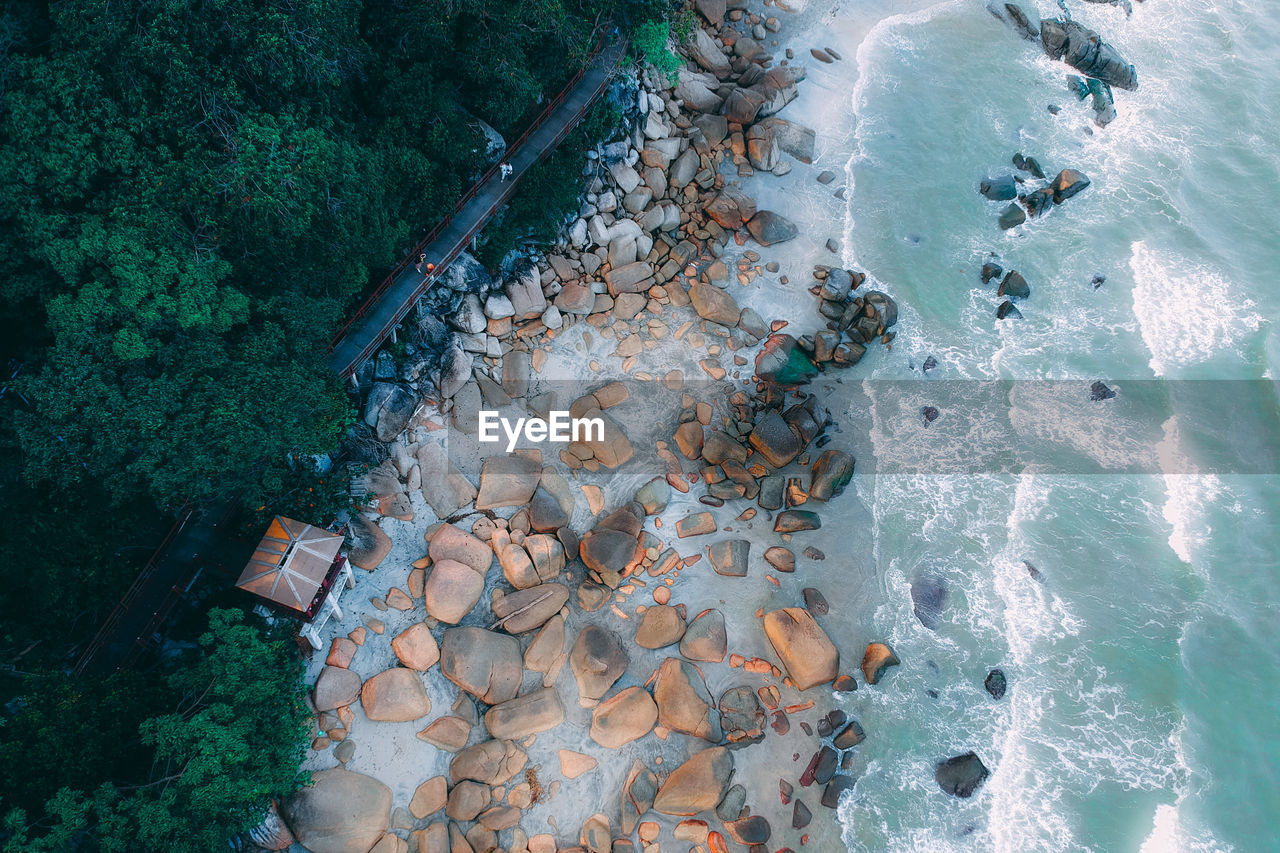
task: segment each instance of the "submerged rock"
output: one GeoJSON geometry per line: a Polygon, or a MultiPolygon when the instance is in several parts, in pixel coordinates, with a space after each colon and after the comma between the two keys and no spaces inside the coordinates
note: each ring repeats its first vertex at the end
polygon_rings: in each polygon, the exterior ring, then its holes
{"type": "Polygon", "coordinates": [[[926,573],[912,581],[910,591],[915,615],[926,628],[936,630],[941,620],[941,615],[948,597],[948,590],[945,580],[941,577],[930,573],[926,573]]]}

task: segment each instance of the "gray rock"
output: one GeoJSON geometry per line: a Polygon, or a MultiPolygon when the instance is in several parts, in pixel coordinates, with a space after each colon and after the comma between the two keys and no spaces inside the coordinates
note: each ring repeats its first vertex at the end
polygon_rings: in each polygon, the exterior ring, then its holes
{"type": "Polygon", "coordinates": [[[759,210],[750,220],[747,224],[748,230],[756,241],[764,246],[768,246],[791,240],[798,236],[798,228],[789,220],[777,213],[767,210],[759,210]]]}
{"type": "Polygon", "coordinates": [[[948,598],[948,588],[944,578],[930,572],[925,572],[912,581],[910,591],[915,615],[926,628],[936,630],[941,621],[941,616],[948,598]]]}
{"type": "Polygon", "coordinates": [[[938,764],[935,771],[935,779],[944,792],[960,798],[970,798],[989,776],[989,771],[978,756],[971,751],[951,758],[938,764]]]}
{"type": "Polygon", "coordinates": [[[1041,41],[1046,54],[1052,58],[1061,60],[1090,77],[1095,78],[1109,85],[1129,90],[1136,90],[1138,86],[1136,71],[1133,65],[1125,61],[1116,49],[1102,40],[1097,33],[1072,20],[1046,19],[1041,22],[1041,41]]]}
{"type": "Polygon", "coordinates": [[[1017,183],[1013,176],[1007,175],[993,178],[987,178],[980,182],[979,191],[986,198],[997,201],[1008,201],[1017,197],[1017,183]]]}

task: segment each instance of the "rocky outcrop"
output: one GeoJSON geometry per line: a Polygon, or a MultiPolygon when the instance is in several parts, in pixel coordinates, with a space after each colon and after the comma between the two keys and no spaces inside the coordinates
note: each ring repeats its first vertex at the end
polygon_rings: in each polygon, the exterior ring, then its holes
{"type": "Polygon", "coordinates": [[[1072,20],[1056,19],[1046,19],[1041,22],[1041,41],[1046,54],[1051,58],[1061,60],[1088,76],[1122,89],[1136,90],[1138,86],[1136,71],[1133,65],[1124,60],[1116,49],[1102,40],[1097,33],[1072,20]]]}
{"type": "Polygon", "coordinates": [[[338,768],[311,773],[312,784],[286,799],[282,805],[282,815],[298,841],[313,853],[349,853],[353,851],[369,851],[383,835],[388,825],[393,795],[388,787],[372,777],[338,768]]]}
{"type": "Polygon", "coordinates": [[[519,642],[513,637],[475,627],[456,627],[445,630],[440,647],[440,669],[442,674],[460,688],[488,704],[498,704],[515,698],[522,680],[523,670],[519,642]]]}
{"type": "Polygon", "coordinates": [[[838,674],[839,655],[837,649],[809,611],[798,608],[784,608],[765,614],[763,625],[766,636],[797,688],[803,690],[834,680],[838,674]]]}
{"type": "Polygon", "coordinates": [[[701,674],[694,665],[676,658],[666,658],[658,669],[653,697],[658,709],[658,722],[670,730],[716,742],[722,739],[719,714],[701,674]]]}
{"type": "Polygon", "coordinates": [[[398,667],[381,672],[365,681],[361,690],[361,703],[367,716],[372,720],[390,722],[405,722],[419,719],[430,712],[430,701],[419,677],[414,670],[398,667]]]}
{"type": "Polygon", "coordinates": [[[653,728],[658,718],[659,708],[644,687],[626,687],[593,709],[589,737],[598,744],[609,749],[617,749],[648,734],[653,728]]]}
{"type": "Polygon", "coordinates": [[[944,792],[957,797],[970,798],[989,776],[989,771],[978,756],[973,751],[950,758],[938,764],[935,771],[935,779],[944,792]]]}
{"type": "Polygon", "coordinates": [[[712,747],[696,754],[673,770],[659,789],[652,807],[661,814],[680,816],[691,816],[714,809],[723,797],[733,772],[733,755],[726,747],[712,747]]]}

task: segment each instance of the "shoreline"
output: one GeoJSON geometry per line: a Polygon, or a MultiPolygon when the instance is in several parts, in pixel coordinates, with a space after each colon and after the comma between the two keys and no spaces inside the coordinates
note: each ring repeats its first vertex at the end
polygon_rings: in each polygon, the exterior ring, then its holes
{"type": "MultiPolygon", "coordinates": [[[[696,663],[707,684],[709,719],[718,715],[714,706],[733,687],[748,687],[751,694],[767,696],[775,707],[755,701],[756,710],[735,716],[764,723],[751,727],[745,740],[763,739],[735,752],[733,783],[744,786],[745,815],[763,817],[773,829],[771,845],[807,843],[817,849],[839,843],[842,829],[834,808],[818,805],[822,789],[804,786],[800,778],[811,755],[847,725],[843,717],[823,718],[828,711],[842,714],[838,695],[827,686],[798,691],[783,683],[787,671],[757,622],[760,615],[783,607],[811,608],[830,633],[845,634],[848,620],[869,631],[869,614],[877,604],[867,592],[875,585],[873,572],[860,583],[835,583],[844,557],[850,552],[847,523],[862,528],[866,541],[853,550],[871,554],[869,511],[850,488],[829,508],[815,501],[797,505],[798,510],[824,509],[828,521],[838,517],[844,524],[795,534],[784,542],[770,529],[768,512],[743,499],[725,501],[720,509],[696,501],[700,486],[689,487],[700,460],[697,451],[688,459],[672,433],[680,417],[681,402],[671,408],[668,418],[653,418],[652,401],[639,392],[645,380],[683,397],[684,418],[700,421],[705,431],[716,424],[714,417],[733,415],[735,401],[755,391],[749,365],[758,341],[768,336],[767,322],[781,316],[797,336],[822,328],[819,299],[797,287],[821,286],[814,264],[838,263],[841,256],[820,244],[844,229],[820,236],[801,233],[798,239],[766,248],[744,238],[746,229],[722,229],[723,250],[715,248],[714,227],[685,231],[691,209],[696,213],[721,188],[737,183],[764,208],[792,216],[785,197],[790,186],[816,187],[810,198],[824,197],[831,208],[843,208],[838,182],[828,186],[816,181],[839,145],[818,132],[816,154],[811,165],[776,150],[768,162],[790,162],[782,176],[744,175],[734,160],[734,139],[707,147],[715,163],[723,150],[728,155],[711,182],[702,171],[686,185],[705,184],[701,192],[688,195],[678,232],[710,247],[668,270],[662,291],[610,274],[633,263],[631,250],[611,240],[599,262],[584,263],[585,251],[573,257],[574,231],[599,230],[585,219],[569,227],[565,258],[546,259],[538,267],[537,296],[528,270],[496,294],[507,298],[507,305],[483,305],[477,297],[470,309],[490,307],[483,327],[467,306],[452,320],[461,329],[472,329],[469,349],[491,354],[488,343],[480,350],[476,338],[511,329],[508,305],[516,318],[533,318],[514,338],[515,346],[502,356],[485,355],[482,362],[494,370],[494,382],[467,381],[461,370],[452,371],[462,382],[451,403],[461,414],[481,405],[503,407],[507,398],[525,398],[530,410],[541,411],[548,388],[572,399],[613,379],[628,381],[628,397],[616,407],[601,406],[618,421],[629,447],[656,447],[658,467],[636,472],[634,464],[620,466],[619,477],[606,464],[610,448],[596,448],[584,461],[544,452],[539,482],[571,509],[566,513],[576,540],[624,507],[640,487],[665,468],[676,487],[660,510],[643,520],[646,535],[673,549],[682,560],[674,571],[656,576],[641,564],[614,581],[568,566],[569,603],[561,610],[565,636],[550,674],[524,673],[522,695],[548,684],[562,696],[563,723],[545,733],[519,739],[544,798],[511,815],[512,807],[525,803],[521,791],[502,791],[508,803],[492,802],[489,807],[505,809],[500,823],[507,824],[514,817],[522,833],[498,829],[496,840],[510,850],[555,849],[535,846],[546,839],[526,840],[549,831],[562,846],[579,840],[579,828],[598,812],[609,818],[613,836],[628,827],[619,825],[618,797],[637,758],[661,780],[673,767],[711,747],[716,740],[705,741],[659,725],[655,736],[647,735],[618,750],[603,750],[585,735],[591,723],[591,708],[574,699],[582,685],[565,664],[573,639],[589,626],[603,626],[620,640],[631,661],[611,691],[643,689],[666,657],[679,658],[675,645],[648,652],[630,642],[636,623],[645,611],[668,601],[685,609],[690,624],[697,613],[712,607],[724,613],[727,637],[724,663],[696,663]],[[751,542],[746,577],[726,580],[711,571],[705,545],[721,542],[725,533],[751,542]],[[688,515],[710,511],[721,534],[690,538],[675,538],[676,523],[688,515]],[[761,556],[767,547],[786,544],[794,555],[794,572],[773,572],[761,556]],[[733,299],[724,304],[690,306],[686,290],[721,286],[733,299]],[[797,809],[789,796],[779,796],[779,781],[791,785],[812,816],[807,826],[791,829],[797,809]],[[727,328],[709,318],[739,308],[770,308],[727,328]],[[580,776],[570,777],[559,750],[570,749],[569,763],[597,764],[580,776]],[[594,293],[581,283],[596,276],[594,293]],[[725,584],[745,584],[741,590],[729,590],[725,584]],[[539,313],[538,294],[548,307],[539,313]],[[718,260],[726,267],[718,274],[714,268],[718,260]],[[700,401],[713,401],[703,412],[700,401]]],[[[435,480],[427,465],[439,465],[436,456],[430,462],[422,455],[435,433],[444,430],[449,461],[470,484],[487,490],[479,447],[464,447],[463,434],[440,407],[417,407],[390,443],[392,458],[352,491],[378,494],[376,513],[399,520],[364,526],[364,561],[374,568],[358,573],[352,604],[341,623],[329,623],[335,642],[351,631],[363,641],[362,645],[340,643],[345,652],[329,662],[342,662],[366,682],[398,659],[389,641],[424,618],[438,641],[448,622],[434,619],[418,602],[431,573],[422,538],[437,526],[435,511],[424,497],[435,480]]],[[[472,700],[454,702],[459,691],[432,665],[421,679],[431,711],[405,722],[371,722],[356,698],[319,721],[316,745],[303,768],[315,771],[340,765],[380,780],[391,792],[391,836],[408,843],[408,849],[432,848],[427,828],[442,816],[404,811],[426,780],[449,776],[454,753],[427,743],[416,732],[443,715],[466,721],[467,744],[484,743],[485,727],[472,700]]],[[[719,832],[735,843],[724,819],[731,809],[700,814],[701,825],[649,812],[637,818],[658,823],[661,842],[711,843],[706,832],[719,832]]],[[[797,59],[780,67],[817,65],[797,36],[807,31],[803,12],[795,16],[763,6],[760,27],[769,13],[779,15],[779,33],[764,29],[778,60],[790,44],[797,59]]],[[[498,539],[491,520],[463,512],[446,513],[459,527],[496,543],[508,539],[501,529],[503,515],[515,515],[506,525],[520,530],[528,523],[518,506],[484,513],[498,520],[498,539]]],[[[585,204],[620,212],[627,208],[622,197],[633,177],[623,168],[609,168],[611,186],[589,186],[585,204]]],[[[488,627],[495,598],[511,587],[491,565],[473,612],[460,623],[488,627]]],[[[627,163],[644,183],[667,178],[682,154],[672,152],[660,179],[635,151],[613,165],[627,163]]],[[[863,647],[841,638],[839,675],[856,674],[863,647]]],[[[839,381],[840,372],[818,376],[801,390],[821,394],[839,381]]],[[[648,149],[665,144],[662,136],[636,127],[632,141],[648,149]]],[[[821,97],[822,86],[798,83],[800,103],[821,97]]],[[[684,136],[695,126],[679,112],[667,131],[684,136]]],[[[308,683],[314,683],[325,668],[323,655],[315,655],[308,668],[308,683]]],[[[784,468],[803,492],[808,479],[803,469],[784,468]]],[[[661,89],[648,90],[641,102],[655,106],[661,89]]],[[[812,445],[803,453],[811,463],[823,451],[812,445]]],[[[825,449],[843,448],[849,435],[840,435],[825,449]]],[[[484,846],[488,830],[477,830],[472,840],[484,846]]],[[[474,826],[499,825],[499,814],[474,826]]],[[[631,213],[629,220],[640,219],[653,207],[631,213]]],[[[880,350],[867,342],[867,357],[880,350]]]]}

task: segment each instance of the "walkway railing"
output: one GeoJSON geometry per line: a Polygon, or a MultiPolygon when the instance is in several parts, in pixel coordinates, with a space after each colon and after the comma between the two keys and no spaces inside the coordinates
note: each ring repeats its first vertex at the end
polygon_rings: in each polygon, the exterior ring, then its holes
{"type": "Polygon", "coordinates": [[[180,509],[177,519],[155,550],[147,563],[135,578],[132,584],[102,625],[73,668],[72,674],[79,677],[115,631],[122,616],[131,607],[139,592],[154,572],[173,540],[186,526],[196,511],[196,506],[189,502],[180,509]]]}
{"type": "MultiPolygon", "coordinates": [[[[333,351],[359,321],[365,317],[396,282],[452,222],[487,182],[498,174],[501,163],[510,160],[516,153],[575,89],[605,47],[602,36],[592,51],[587,62],[547,105],[516,140],[510,144],[500,160],[489,167],[458,201],[449,213],[435,224],[427,234],[390,272],[366,298],[355,312],[330,340],[329,351],[333,351]]],[[[340,373],[345,378],[374,353],[393,328],[401,322],[420,296],[428,290],[435,275],[424,277],[421,283],[340,373]]],[[[490,206],[468,231],[444,252],[436,252],[429,260],[435,264],[436,276],[456,259],[463,249],[505,201],[505,197],[490,206]]],[[[608,84],[609,75],[605,75],[591,95],[557,134],[552,142],[537,154],[539,159],[559,144],[608,84]]]]}

